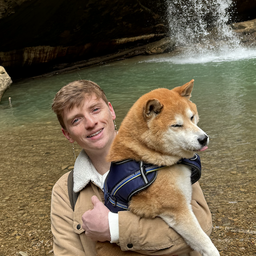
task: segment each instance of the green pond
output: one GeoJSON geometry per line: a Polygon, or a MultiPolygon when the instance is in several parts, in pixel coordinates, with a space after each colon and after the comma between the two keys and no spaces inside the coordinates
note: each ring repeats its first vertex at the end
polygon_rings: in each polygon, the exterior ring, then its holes
{"type": "MultiPolygon", "coordinates": [[[[256,124],[256,49],[242,49],[227,54],[222,52],[217,54],[186,56],[172,56],[168,54],[136,57],[100,66],[78,70],[74,72],[13,83],[4,95],[0,104],[0,161],[0,181],[1,197],[0,205],[3,213],[0,217],[0,226],[5,227],[0,230],[0,255],[14,255],[20,251],[25,251],[32,255],[47,255],[51,253],[51,237],[49,219],[51,189],[56,180],[73,165],[74,159],[70,145],[62,134],[55,116],[51,110],[51,102],[56,92],[63,86],[72,81],[82,79],[91,80],[99,84],[103,88],[117,115],[118,126],[130,107],[141,95],[153,89],[164,87],[170,89],[184,84],[194,78],[195,82],[191,100],[197,104],[200,118],[199,126],[209,135],[210,139],[209,149],[201,154],[203,169],[201,185],[213,214],[213,220],[214,230],[213,239],[218,248],[227,255],[242,255],[254,255],[256,248],[255,244],[256,224],[255,212],[256,146],[255,128],[256,124]],[[231,245],[227,249],[227,241],[231,245]],[[244,248],[248,254],[239,248],[244,248]]],[[[76,146],[77,153],[81,150],[76,146]]]]}

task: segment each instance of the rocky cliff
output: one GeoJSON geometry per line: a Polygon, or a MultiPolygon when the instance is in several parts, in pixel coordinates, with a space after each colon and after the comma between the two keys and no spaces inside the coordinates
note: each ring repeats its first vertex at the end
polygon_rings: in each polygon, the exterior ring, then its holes
{"type": "Polygon", "coordinates": [[[0,5],[1,16],[0,25],[1,36],[0,45],[0,65],[4,66],[12,77],[18,75],[18,72],[29,72],[32,74],[45,70],[49,67],[59,63],[82,60],[107,54],[129,46],[143,44],[153,41],[162,37],[167,30],[164,24],[165,6],[153,0],[126,0],[122,1],[116,0],[78,0],[74,1],[58,0],[53,1],[47,0],[7,0],[4,5],[0,5]]]}
{"type": "MultiPolygon", "coordinates": [[[[1,33],[0,48],[0,65],[4,66],[12,78],[31,76],[36,75],[59,68],[61,63],[64,68],[68,63],[83,60],[110,54],[131,47],[138,47],[160,39],[166,36],[168,32],[168,26],[166,16],[166,1],[154,0],[79,0],[74,1],[60,0],[0,0],[0,29],[1,33]]],[[[234,10],[232,20],[242,21],[250,19],[256,18],[256,0],[245,1],[239,0],[234,0],[234,10]]]]}

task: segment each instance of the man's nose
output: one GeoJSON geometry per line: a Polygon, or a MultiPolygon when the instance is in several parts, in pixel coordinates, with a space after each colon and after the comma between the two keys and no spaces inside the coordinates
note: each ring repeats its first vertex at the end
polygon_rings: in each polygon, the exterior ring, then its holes
{"type": "Polygon", "coordinates": [[[97,120],[93,117],[89,115],[89,116],[86,117],[85,124],[85,128],[88,129],[92,128],[97,124],[97,120]]]}

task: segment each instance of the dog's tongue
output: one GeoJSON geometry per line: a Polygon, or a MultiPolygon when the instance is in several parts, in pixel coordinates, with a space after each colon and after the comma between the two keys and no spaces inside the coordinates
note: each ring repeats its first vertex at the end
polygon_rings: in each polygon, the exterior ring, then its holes
{"type": "Polygon", "coordinates": [[[204,146],[203,148],[198,151],[204,151],[209,148],[208,147],[208,146],[204,146]]]}

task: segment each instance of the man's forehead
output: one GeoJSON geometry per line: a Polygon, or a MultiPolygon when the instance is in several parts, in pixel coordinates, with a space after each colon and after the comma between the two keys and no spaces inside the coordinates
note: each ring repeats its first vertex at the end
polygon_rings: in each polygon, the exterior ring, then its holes
{"type": "Polygon", "coordinates": [[[93,105],[98,103],[108,105],[101,97],[94,93],[90,94],[85,94],[83,99],[81,103],[83,105],[87,103],[89,104],[93,104],[93,105]]]}

